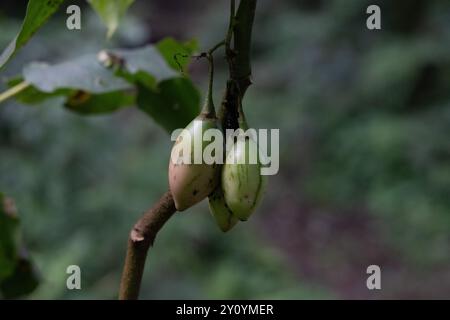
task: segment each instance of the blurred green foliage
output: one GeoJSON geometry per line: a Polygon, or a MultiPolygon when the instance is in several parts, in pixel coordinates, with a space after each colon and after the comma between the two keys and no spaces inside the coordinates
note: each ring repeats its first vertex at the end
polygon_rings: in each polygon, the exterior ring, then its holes
{"type": "MultiPolygon", "coordinates": [[[[280,128],[280,173],[270,179],[267,197],[252,219],[224,235],[217,229],[204,203],[175,216],[160,233],[148,257],[142,289],[142,298],[320,298],[349,297],[446,298],[450,289],[450,71],[450,4],[446,1],[381,1],[339,0],[329,1],[259,1],[255,24],[253,59],[253,86],[249,89],[244,105],[250,125],[259,128],[280,128]],[[374,294],[365,288],[365,268],[370,264],[380,264],[383,274],[383,290],[374,294]],[[370,31],[365,28],[366,6],[378,3],[382,10],[382,31],[370,31]]],[[[109,116],[83,117],[58,107],[63,102],[57,97],[38,106],[26,107],[12,101],[0,107],[0,189],[15,198],[21,210],[24,237],[43,277],[42,283],[30,298],[116,298],[129,228],[139,216],[167,187],[166,171],[171,143],[166,133],[136,109],[126,109],[109,116]],[[68,291],[65,286],[66,266],[77,263],[82,269],[82,291],[68,291]]],[[[227,18],[226,3],[214,2],[202,11],[194,0],[190,11],[181,5],[169,11],[163,1],[136,1],[113,43],[134,46],[158,39],[158,35],[183,36],[180,40],[198,37],[202,49],[222,38],[227,18]],[[175,24],[185,26],[182,34],[167,34],[175,24]],[[148,39],[136,37],[136,29],[149,34],[148,39]],[[180,20],[177,10],[193,20],[180,20]]],[[[6,69],[5,75],[16,75],[25,62],[43,57],[53,62],[97,50],[105,44],[96,42],[102,35],[102,26],[86,17],[86,28],[71,39],[71,53],[61,48],[67,30],[55,27],[65,16],[51,21],[6,69]],[[46,52],[38,50],[45,43],[46,52]]],[[[7,33],[15,22],[2,15],[0,24],[7,33]]],[[[201,66],[193,64],[193,79],[200,80],[201,66]]],[[[226,66],[217,59],[220,80],[226,66]]],[[[224,81],[216,81],[216,88],[222,90],[224,81]]],[[[0,33],[0,45],[8,43],[0,33]]]]}
{"type": "Polygon", "coordinates": [[[31,260],[23,243],[19,226],[19,220],[16,206],[13,199],[7,197],[0,193],[0,297],[10,299],[17,298],[30,293],[39,285],[39,276],[37,271],[31,260]]]}

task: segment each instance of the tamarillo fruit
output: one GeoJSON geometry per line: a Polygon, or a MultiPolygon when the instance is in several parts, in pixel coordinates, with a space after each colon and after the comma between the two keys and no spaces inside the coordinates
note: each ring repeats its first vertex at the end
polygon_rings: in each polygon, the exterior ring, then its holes
{"type": "Polygon", "coordinates": [[[211,213],[220,229],[224,232],[231,230],[236,224],[239,220],[233,213],[230,209],[226,203],[224,198],[223,191],[219,185],[208,198],[209,200],[209,208],[211,213]]]}
{"type": "Polygon", "coordinates": [[[170,190],[174,199],[175,206],[178,211],[183,211],[204,199],[215,189],[219,181],[220,169],[220,165],[215,163],[211,164],[205,164],[202,158],[200,163],[194,163],[195,147],[201,147],[201,156],[208,143],[203,140],[203,134],[206,130],[219,128],[212,97],[213,71],[213,64],[212,55],[207,55],[210,64],[209,83],[207,95],[201,112],[194,120],[189,123],[177,138],[171,153],[171,159],[169,163],[168,176],[170,190]],[[183,163],[183,155],[177,154],[177,150],[190,150],[190,163],[183,163]],[[196,139],[200,139],[201,144],[195,144],[196,139]]]}
{"type": "Polygon", "coordinates": [[[265,191],[267,183],[267,177],[261,174],[261,156],[256,142],[251,137],[240,135],[227,155],[225,163],[222,170],[221,179],[221,186],[223,191],[225,203],[235,217],[242,221],[246,221],[254,211],[260,202],[265,191]],[[249,161],[250,152],[256,152],[257,160],[254,164],[249,161]]]}

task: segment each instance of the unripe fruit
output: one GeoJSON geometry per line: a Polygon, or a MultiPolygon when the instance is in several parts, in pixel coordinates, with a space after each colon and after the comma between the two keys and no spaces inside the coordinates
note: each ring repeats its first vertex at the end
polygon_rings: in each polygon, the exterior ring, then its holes
{"type": "Polygon", "coordinates": [[[268,177],[261,175],[261,156],[259,152],[257,144],[252,138],[240,136],[233,145],[226,158],[225,164],[222,171],[221,184],[224,194],[224,198],[227,205],[232,212],[234,216],[243,221],[247,220],[259,203],[264,193],[268,177]],[[254,164],[249,161],[249,156],[250,152],[256,152],[257,160],[254,164]]]}
{"type": "Polygon", "coordinates": [[[190,207],[204,199],[216,188],[219,181],[220,174],[219,165],[215,163],[211,164],[204,163],[203,158],[203,154],[205,147],[210,143],[203,141],[203,133],[210,129],[217,129],[217,119],[213,103],[212,94],[214,66],[212,56],[209,52],[206,56],[209,61],[209,81],[206,99],[201,112],[182,132],[178,137],[172,150],[172,154],[175,150],[175,155],[171,154],[171,160],[169,164],[169,185],[174,200],[175,206],[178,211],[182,211],[190,207]],[[189,150],[189,156],[177,154],[176,150],[189,150]],[[199,155],[201,159],[195,159],[195,154],[199,155]],[[185,160],[189,161],[187,164],[185,160]]]}
{"type": "MultiPolygon", "coordinates": [[[[217,186],[220,173],[219,165],[214,163],[210,164],[203,163],[199,164],[194,164],[194,143],[195,139],[203,139],[197,135],[202,135],[207,129],[217,128],[217,118],[211,117],[201,114],[190,123],[182,132],[176,140],[173,150],[191,150],[190,159],[191,163],[178,163],[179,159],[178,155],[172,156],[169,165],[169,186],[174,199],[175,205],[178,211],[182,211],[190,207],[199,202],[209,195],[217,186]]],[[[201,155],[207,144],[201,140],[201,155]]]]}
{"type": "Polygon", "coordinates": [[[215,219],[217,224],[222,231],[226,232],[233,228],[239,220],[237,217],[235,217],[227,205],[224,198],[223,192],[220,186],[215,189],[213,193],[209,195],[209,207],[211,213],[215,219]]]}

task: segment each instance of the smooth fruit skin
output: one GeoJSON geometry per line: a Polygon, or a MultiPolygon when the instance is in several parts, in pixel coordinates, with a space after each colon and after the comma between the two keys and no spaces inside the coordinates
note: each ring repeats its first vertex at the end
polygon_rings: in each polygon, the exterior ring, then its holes
{"type": "Polygon", "coordinates": [[[243,221],[247,220],[254,211],[261,200],[265,190],[267,182],[267,177],[260,174],[261,164],[258,156],[258,162],[254,164],[250,164],[248,155],[250,149],[258,150],[256,142],[250,138],[238,139],[234,144],[227,156],[222,172],[221,181],[225,202],[235,217],[243,221]],[[235,157],[233,164],[233,153],[235,157]]]}
{"type": "MultiPolygon", "coordinates": [[[[179,164],[169,161],[169,168],[168,172],[169,180],[169,185],[175,204],[177,211],[183,211],[199,202],[209,195],[216,187],[219,181],[220,169],[218,164],[213,164],[209,165],[204,163],[198,164],[194,164],[194,135],[203,133],[207,130],[213,128],[217,128],[217,119],[206,117],[200,115],[191,122],[180,135],[177,139],[174,146],[180,143],[183,144],[189,143],[191,146],[191,164],[179,164]],[[189,136],[188,132],[193,139],[185,139],[189,136]]],[[[202,154],[207,143],[202,142],[202,154]]]]}
{"type": "Polygon", "coordinates": [[[220,186],[218,186],[213,193],[209,195],[208,200],[209,198],[209,208],[211,213],[215,219],[216,223],[223,232],[227,232],[233,228],[239,220],[237,217],[235,217],[227,205],[224,198],[223,192],[220,186]]]}

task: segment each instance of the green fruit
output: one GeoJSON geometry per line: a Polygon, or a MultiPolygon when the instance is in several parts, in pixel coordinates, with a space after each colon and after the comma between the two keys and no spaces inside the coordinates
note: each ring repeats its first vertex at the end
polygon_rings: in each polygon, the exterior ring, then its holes
{"type": "Polygon", "coordinates": [[[217,224],[222,231],[226,232],[233,228],[239,220],[237,217],[235,217],[227,205],[225,201],[222,189],[221,190],[220,186],[215,189],[213,193],[209,195],[209,207],[211,213],[215,219],[217,224]]]}
{"type": "Polygon", "coordinates": [[[209,142],[203,140],[203,134],[210,129],[218,129],[218,124],[214,106],[212,93],[213,85],[214,66],[212,54],[207,52],[206,56],[209,62],[209,76],[208,89],[204,103],[200,115],[193,120],[178,137],[172,150],[169,166],[169,186],[174,200],[175,206],[178,211],[182,211],[190,207],[199,202],[212,193],[219,183],[220,173],[220,166],[216,163],[208,164],[203,162],[203,153],[209,142]],[[186,154],[181,155],[176,151],[184,149],[186,154]],[[189,163],[184,162],[188,159],[189,163]]]}
{"type": "MultiPolygon", "coordinates": [[[[190,164],[182,163],[178,163],[180,157],[176,156],[172,158],[169,164],[169,186],[174,199],[175,205],[178,211],[182,211],[190,207],[199,202],[209,195],[216,187],[219,181],[220,169],[218,164],[208,164],[204,163],[198,164],[194,164],[194,142],[196,138],[203,138],[201,136],[207,129],[217,128],[217,120],[215,116],[210,116],[201,114],[192,121],[178,137],[172,150],[176,147],[180,150],[180,148],[189,147],[190,151],[190,164]]],[[[201,155],[208,143],[201,140],[201,155]]]]}
{"type": "Polygon", "coordinates": [[[260,170],[262,166],[260,161],[261,157],[258,148],[257,143],[252,139],[248,137],[239,137],[227,155],[221,178],[221,184],[224,194],[224,198],[227,205],[234,215],[238,218],[243,221],[247,220],[254,211],[261,200],[267,183],[267,177],[262,175],[260,170]],[[256,163],[250,163],[249,152],[252,150],[257,153],[257,159],[256,163]]]}

